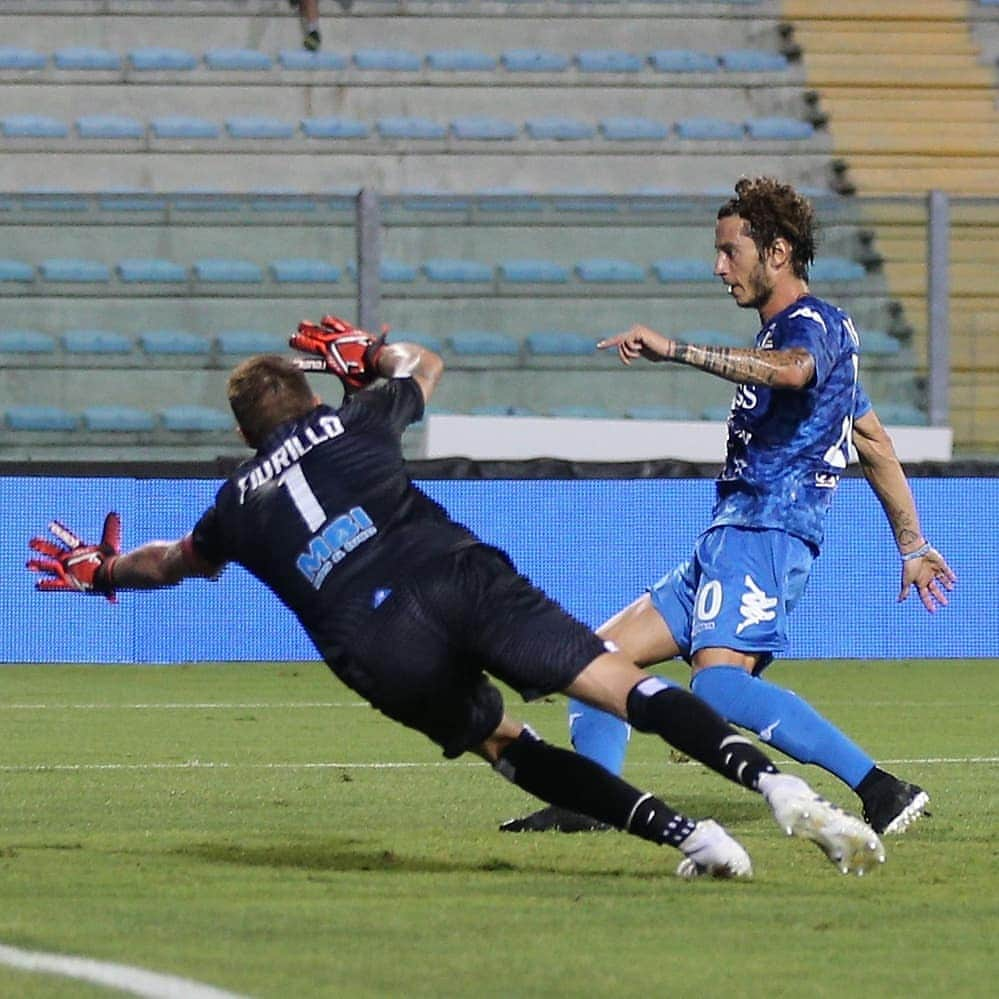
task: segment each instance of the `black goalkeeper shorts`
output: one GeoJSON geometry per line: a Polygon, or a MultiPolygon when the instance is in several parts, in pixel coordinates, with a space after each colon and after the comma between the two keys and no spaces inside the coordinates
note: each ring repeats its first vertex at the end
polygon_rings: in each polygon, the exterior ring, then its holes
{"type": "Polygon", "coordinates": [[[499,725],[503,712],[502,697],[484,673],[503,681],[528,700],[565,689],[586,666],[606,650],[602,640],[518,572],[502,552],[482,543],[419,566],[402,582],[365,586],[337,612],[337,621],[330,629],[338,653],[326,659],[339,677],[384,714],[423,733],[441,746],[450,759],[480,744],[499,725]]]}

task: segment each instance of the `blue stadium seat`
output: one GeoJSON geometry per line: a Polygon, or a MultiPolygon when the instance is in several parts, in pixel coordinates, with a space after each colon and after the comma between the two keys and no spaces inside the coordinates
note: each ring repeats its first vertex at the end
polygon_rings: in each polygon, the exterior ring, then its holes
{"type": "Polygon", "coordinates": [[[625,418],[640,420],[669,421],[689,421],[697,419],[697,415],[683,406],[662,404],[664,405],[651,405],[631,407],[625,410],[625,418]]]}
{"type": "Polygon", "coordinates": [[[808,139],[814,136],[815,130],[813,125],[809,122],[781,116],[768,116],[747,119],[745,125],[747,134],[751,139],[787,141],[808,139]]]}
{"type": "Polygon", "coordinates": [[[595,127],[589,123],[569,117],[559,116],[531,117],[525,124],[526,129],[531,138],[541,140],[573,141],[593,138],[595,134],[595,127]]]}
{"type": "Polygon", "coordinates": [[[735,140],[744,138],[744,128],[742,124],[712,117],[697,116],[683,119],[676,123],[677,134],[681,139],[704,140],[735,140]]]}
{"type": "Polygon", "coordinates": [[[745,338],[741,338],[736,334],[725,331],[704,329],[706,330],[693,330],[681,332],[677,338],[682,341],[704,346],[725,347],[747,347],[752,345],[745,338]]]}
{"type": "MultiPolygon", "coordinates": [[[[383,258],[379,266],[380,280],[386,283],[412,283],[417,279],[418,271],[415,266],[399,261],[383,258]]],[[[346,264],[346,271],[353,280],[357,281],[357,262],[351,261],[346,264]]]]}
{"type": "Polygon", "coordinates": [[[167,115],[154,117],[151,121],[150,125],[152,133],[156,138],[183,139],[218,138],[220,134],[220,128],[216,123],[200,117],[188,115],[167,115]]]}
{"type": "Polygon", "coordinates": [[[890,356],[900,353],[902,348],[900,342],[893,336],[885,331],[875,330],[866,330],[859,333],[861,351],[862,355],[890,356]]]}
{"type": "Polygon", "coordinates": [[[390,332],[390,341],[396,343],[411,342],[438,353],[442,351],[444,345],[442,339],[438,336],[422,332],[392,328],[390,332]]]}
{"type": "Polygon", "coordinates": [[[366,123],[352,119],[339,116],[316,117],[302,119],[301,125],[303,133],[309,138],[366,138],[371,133],[366,123]]]}
{"type": "Polygon", "coordinates": [[[854,282],[866,280],[867,272],[863,265],[856,261],[840,257],[823,257],[813,262],[809,270],[809,276],[811,280],[818,282],[854,282]]]}
{"type": "Polygon", "coordinates": [[[652,67],[659,72],[676,73],[712,73],[718,71],[719,67],[718,57],[703,52],[687,49],[654,50],[649,56],[649,61],[652,67]]]}
{"type": "Polygon", "coordinates": [[[7,425],[13,431],[38,431],[47,432],[76,430],[79,419],[73,414],[55,405],[21,405],[8,407],[5,412],[7,425]]]}
{"type": "Polygon", "coordinates": [[[453,352],[459,355],[482,355],[515,356],[520,354],[520,343],[518,339],[505,333],[490,331],[461,331],[454,333],[447,338],[447,342],[453,352]]]}
{"type": "Polygon", "coordinates": [[[386,116],[378,119],[376,123],[376,128],[380,136],[387,139],[426,140],[446,138],[447,128],[443,125],[430,119],[416,116],[386,116]]]}
{"type": "Polygon", "coordinates": [[[499,275],[503,281],[514,283],[564,284],[569,281],[570,273],[567,267],[552,260],[536,259],[516,259],[504,261],[499,264],[499,275]]]}
{"type": "Polygon", "coordinates": [[[43,278],[48,281],[74,283],[105,283],[110,281],[111,273],[108,266],[99,261],[64,258],[49,258],[39,263],[39,270],[43,278]]]}
{"type": "Polygon", "coordinates": [[[616,417],[604,406],[596,404],[573,404],[569,405],[559,405],[548,408],[548,416],[563,419],[612,419],[616,417]]]}
{"type": "Polygon", "coordinates": [[[206,66],[212,70],[231,71],[263,71],[270,70],[273,64],[270,56],[256,49],[223,47],[210,49],[204,53],[204,61],[206,66]]]}
{"type": "Polygon", "coordinates": [[[184,283],[187,279],[187,272],[184,266],[175,262],[163,259],[153,258],[131,258],[119,261],[115,268],[120,280],[126,283],[167,283],[171,284],[184,283]]]}
{"type": "Polygon", "coordinates": [[[225,123],[226,132],[232,137],[239,139],[288,139],[294,136],[296,128],[295,123],[272,117],[257,115],[253,116],[233,116],[226,118],[225,123]]]}
{"type": "Polygon", "coordinates": [[[0,69],[27,70],[43,69],[47,61],[46,56],[30,48],[15,46],[5,45],[0,47],[0,69]]]}
{"type": "Polygon", "coordinates": [[[133,138],[142,138],[145,134],[145,124],[137,119],[124,115],[102,114],[79,116],[75,122],[78,135],[82,138],[112,139],[133,138]]]}
{"type": "Polygon", "coordinates": [[[0,353],[19,353],[42,354],[51,353],[56,350],[56,342],[54,336],[34,330],[26,330],[9,329],[0,331],[0,353]]]}
{"type": "Polygon", "coordinates": [[[579,356],[596,356],[595,345],[597,341],[596,337],[573,332],[540,331],[529,334],[524,340],[529,353],[540,356],[560,356],[564,357],[579,356]]]}
{"type": "Polygon", "coordinates": [[[303,49],[281,50],[278,57],[278,61],[282,68],[289,70],[337,71],[347,67],[349,61],[342,54],[330,51],[310,51],[303,49]]]}
{"type": "Polygon", "coordinates": [[[133,69],[140,72],[153,71],[187,71],[196,68],[198,60],[194,54],[184,49],[172,47],[143,46],[128,51],[128,60],[133,69]]]}
{"type": "Polygon", "coordinates": [[[883,424],[890,426],[900,425],[909,426],[924,426],[928,424],[928,418],[925,412],[913,405],[905,403],[889,403],[877,403],[874,408],[883,424]]]}
{"type": "Polygon", "coordinates": [[[175,212],[217,213],[230,212],[237,212],[242,209],[243,203],[238,196],[230,195],[216,190],[204,188],[191,188],[169,196],[169,205],[175,212]]]}
{"type": "Polygon", "coordinates": [[[231,413],[199,405],[177,405],[163,408],[159,413],[164,429],[173,432],[189,432],[202,433],[235,432],[235,420],[231,413]]]}
{"type": "Polygon", "coordinates": [[[340,268],[324,260],[303,258],[276,259],[269,264],[274,280],[280,283],[335,283],[339,281],[341,276],[340,268]]]}
{"type": "Polygon", "coordinates": [[[580,280],[589,283],[641,283],[646,279],[645,269],[639,265],[625,260],[606,258],[595,258],[578,262],[575,267],[575,271],[580,280]]]}
{"type": "Polygon", "coordinates": [[[121,57],[117,52],[99,47],[87,46],[71,46],[62,48],[56,50],[53,57],[53,64],[57,69],[68,70],[89,70],[112,71],[121,69],[121,57]]]}
{"type": "Polygon", "coordinates": [[[451,133],[458,139],[489,140],[508,140],[515,139],[520,131],[516,123],[498,117],[475,115],[477,116],[463,116],[453,119],[450,124],[451,133]]]}
{"type": "Polygon", "coordinates": [[[7,115],[0,119],[0,131],[5,137],[14,138],[65,138],[68,134],[68,129],[65,123],[47,115],[25,113],[21,114],[7,115]]]}
{"type": "Polygon", "coordinates": [[[63,347],[68,354],[92,354],[123,355],[131,353],[133,346],[132,340],[126,335],[120,332],[96,329],[67,330],[62,336],[63,347]]]}
{"type": "Polygon", "coordinates": [[[0,283],[14,282],[29,283],[35,279],[35,270],[33,266],[23,261],[0,259],[0,283]]]}
{"type": "Polygon", "coordinates": [[[713,265],[711,261],[698,258],[668,258],[654,261],[651,265],[651,270],[662,283],[685,282],[704,282],[717,280],[713,273],[713,265]]]}
{"type": "Polygon", "coordinates": [[[456,72],[478,72],[495,70],[497,63],[497,58],[480,50],[470,49],[448,49],[429,51],[426,56],[426,62],[429,69],[437,71],[456,72]]]}
{"type": "Polygon", "coordinates": [[[733,72],[766,73],[781,72],[787,69],[789,64],[787,58],[781,53],[747,49],[736,49],[721,52],[719,58],[720,64],[723,70],[733,72]]]}
{"type": "Polygon", "coordinates": [[[81,414],[83,425],[86,430],[98,432],[122,432],[127,433],[155,431],[156,421],[152,413],[135,407],[120,405],[89,406],[81,414]]]}
{"type": "Polygon", "coordinates": [[[583,50],[576,53],[574,61],[581,72],[609,73],[636,73],[641,71],[643,64],[643,60],[633,53],[619,50],[583,50]]]}
{"type": "Polygon", "coordinates": [[[287,349],[287,335],[255,330],[233,330],[219,333],[216,337],[216,342],[219,352],[224,355],[249,355],[267,353],[285,353],[287,349]]]}
{"type": "Polygon", "coordinates": [[[83,212],[88,211],[88,200],[86,196],[77,191],[69,191],[46,188],[22,190],[19,198],[22,208],[32,211],[50,211],[62,213],[83,212]]]}
{"type": "Polygon", "coordinates": [[[541,49],[524,48],[506,50],[501,54],[500,61],[504,68],[510,72],[542,72],[546,73],[561,72],[567,69],[570,63],[569,57],[563,54],[541,49]]]}
{"type": "Polygon", "coordinates": [[[203,335],[187,331],[177,330],[155,330],[142,333],[139,337],[140,346],[147,353],[153,355],[208,355],[211,351],[211,341],[203,335]]]}
{"type": "Polygon", "coordinates": [[[200,281],[211,283],[250,284],[263,282],[263,271],[257,264],[244,260],[220,258],[203,258],[195,261],[193,265],[194,276],[200,281]]]}
{"type": "Polygon", "coordinates": [[[411,72],[421,70],[423,61],[421,56],[408,50],[383,48],[368,48],[355,51],[353,55],[353,62],[358,69],[374,71],[411,72]]]}
{"type": "Polygon", "coordinates": [[[643,117],[625,116],[614,116],[601,119],[599,123],[599,129],[606,139],[613,141],[658,141],[666,139],[669,134],[669,128],[661,122],[643,117]]]}
{"type": "Polygon", "coordinates": [[[477,193],[478,197],[477,206],[480,212],[518,213],[535,213],[543,210],[543,202],[531,191],[520,189],[504,187],[481,189],[477,193]]]}
{"type": "Polygon", "coordinates": [[[453,259],[436,259],[426,261],[421,268],[428,280],[436,282],[465,283],[485,283],[493,281],[493,268],[485,264],[473,261],[453,259]]]}

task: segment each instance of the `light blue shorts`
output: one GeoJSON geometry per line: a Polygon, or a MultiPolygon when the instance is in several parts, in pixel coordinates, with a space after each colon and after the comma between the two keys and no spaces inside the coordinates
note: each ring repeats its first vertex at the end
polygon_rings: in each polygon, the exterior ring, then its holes
{"type": "Polygon", "coordinates": [[[803,593],[816,552],[809,543],[781,530],[720,526],[711,528],[698,538],[692,558],[682,563],[652,586],[650,592],[653,604],[665,620],[687,661],[700,649],[716,647],[730,648],[746,653],[762,653],[757,673],[772,661],[773,653],[785,650],[788,641],[787,618],[803,593]]]}

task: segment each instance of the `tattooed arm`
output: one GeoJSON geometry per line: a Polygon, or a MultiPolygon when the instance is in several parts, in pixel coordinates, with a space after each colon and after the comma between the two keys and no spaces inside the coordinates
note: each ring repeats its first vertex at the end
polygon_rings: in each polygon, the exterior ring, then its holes
{"type": "Polygon", "coordinates": [[[598,349],[616,348],[621,361],[627,365],[638,356],[654,362],[669,361],[685,364],[718,376],[731,382],[762,385],[774,388],[798,390],[806,388],[811,382],[815,373],[814,360],[809,352],[800,347],[783,350],[766,350],[755,348],[733,348],[704,346],[676,341],[644,326],[636,325],[626,332],[604,339],[597,344],[598,349]]]}

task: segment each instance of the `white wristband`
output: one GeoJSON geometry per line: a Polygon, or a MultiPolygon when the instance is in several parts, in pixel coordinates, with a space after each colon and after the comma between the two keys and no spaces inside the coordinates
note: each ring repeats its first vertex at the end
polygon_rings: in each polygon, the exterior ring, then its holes
{"type": "Polygon", "coordinates": [[[929,542],[925,542],[921,547],[913,551],[901,555],[903,563],[912,560],[923,557],[928,554],[933,549],[929,542]]]}

